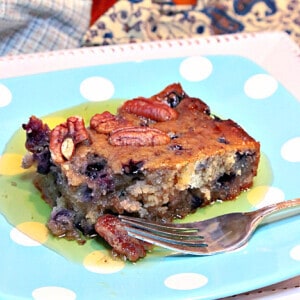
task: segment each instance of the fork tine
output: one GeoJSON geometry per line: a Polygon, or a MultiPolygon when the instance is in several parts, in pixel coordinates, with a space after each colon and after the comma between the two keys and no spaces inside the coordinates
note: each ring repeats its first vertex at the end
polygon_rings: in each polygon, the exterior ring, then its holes
{"type": "Polygon", "coordinates": [[[203,236],[199,235],[197,231],[178,231],[175,229],[169,229],[158,227],[157,228],[149,226],[149,224],[145,225],[128,222],[125,222],[125,226],[129,226],[130,229],[136,229],[155,233],[155,234],[167,237],[176,239],[177,238],[183,238],[193,240],[202,239],[203,241],[203,236]]]}
{"type": "Polygon", "coordinates": [[[131,233],[129,234],[133,237],[155,245],[160,247],[174,251],[175,251],[175,255],[189,254],[194,255],[209,255],[208,251],[206,249],[207,244],[203,244],[197,247],[192,247],[176,244],[169,243],[165,241],[162,241],[143,236],[138,235],[138,234],[131,233]]]}
{"type": "Polygon", "coordinates": [[[188,231],[176,230],[176,228],[165,228],[161,226],[155,226],[155,224],[151,224],[147,223],[144,224],[137,222],[129,220],[124,221],[122,220],[125,226],[129,229],[143,230],[144,231],[155,233],[155,234],[171,238],[183,238],[183,237],[187,239],[203,239],[203,236],[199,235],[197,231],[188,231]]]}
{"type": "Polygon", "coordinates": [[[161,234],[158,232],[153,232],[151,229],[149,230],[140,229],[126,224],[125,228],[130,235],[133,235],[138,236],[143,239],[146,238],[151,239],[152,241],[156,240],[160,242],[165,242],[171,244],[175,244],[194,247],[198,247],[204,245],[203,237],[199,236],[193,236],[192,238],[188,236],[183,236],[179,234],[172,235],[166,234],[165,233],[161,234]]]}
{"type": "Polygon", "coordinates": [[[166,223],[162,224],[147,220],[143,220],[143,219],[125,216],[119,216],[123,223],[133,226],[140,229],[149,230],[151,229],[163,234],[163,233],[168,234],[175,234],[175,235],[179,234],[185,236],[196,236],[200,237],[198,228],[192,227],[191,223],[180,224],[166,223]]]}

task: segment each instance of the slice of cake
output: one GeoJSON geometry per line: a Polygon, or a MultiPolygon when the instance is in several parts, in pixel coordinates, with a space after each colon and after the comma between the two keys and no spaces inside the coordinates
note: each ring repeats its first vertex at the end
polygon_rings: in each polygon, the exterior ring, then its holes
{"type": "Polygon", "coordinates": [[[159,93],[149,98],[139,97],[125,102],[115,115],[108,112],[99,112],[92,117],[87,127],[80,116],[69,117],[65,123],[58,125],[52,130],[38,118],[32,116],[27,124],[22,125],[27,134],[26,147],[29,152],[23,159],[23,167],[37,166],[37,175],[34,182],[44,198],[53,208],[48,224],[49,229],[56,236],[83,241],[85,236],[99,234],[119,253],[134,261],[146,254],[147,245],[129,237],[116,216],[120,214],[126,214],[163,222],[171,221],[175,218],[181,218],[201,207],[218,200],[226,200],[233,199],[251,186],[257,171],[260,154],[260,145],[232,120],[223,120],[211,114],[208,106],[199,99],[189,97],[179,84],[172,84],[159,93]]]}

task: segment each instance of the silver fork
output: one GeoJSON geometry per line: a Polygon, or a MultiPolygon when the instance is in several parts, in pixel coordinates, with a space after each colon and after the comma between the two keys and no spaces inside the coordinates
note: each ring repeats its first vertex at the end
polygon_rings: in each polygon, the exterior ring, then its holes
{"type": "Polygon", "coordinates": [[[173,250],[179,253],[197,255],[209,255],[236,250],[245,244],[259,225],[265,224],[277,221],[282,219],[300,214],[300,198],[294,199],[269,205],[254,211],[248,212],[235,212],[215,217],[207,220],[196,222],[181,224],[168,223],[162,224],[157,223],[138,218],[123,216],[119,216],[128,232],[130,236],[169,249],[173,250]]]}

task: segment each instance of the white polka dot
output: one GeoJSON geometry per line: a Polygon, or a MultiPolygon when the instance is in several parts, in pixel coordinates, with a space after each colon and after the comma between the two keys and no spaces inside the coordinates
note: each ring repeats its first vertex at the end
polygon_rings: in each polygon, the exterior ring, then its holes
{"type": "Polygon", "coordinates": [[[12,98],[12,94],[11,92],[5,85],[1,84],[0,85],[0,107],[2,107],[6,106],[11,102],[12,98]]]}
{"type": "Polygon", "coordinates": [[[291,139],[284,143],[281,149],[281,156],[286,160],[292,162],[300,162],[300,137],[296,137],[296,138],[291,139]]]}
{"type": "Polygon", "coordinates": [[[212,72],[213,68],[213,66],[210,60],[205,57],[199,56],[194,56],[196,57],[191,57],[187,58],[181,62],[180,66],[180,70],[179,70],[182,77],[187,80],[190,81],[194,82],[203,80],[210,76],[212,72]]]}
{"type": "Polygon", "coordinates": [[[275,93],[278,87],[278,83],[276,79],[271,76],[267,74],[258,74],[249,78],[246,82],[244,86],[244,90],[247,96],[253,99],[264,99],[271,96],[271,95],[275,93]]]}
{"type": "Polygon", "coordinates": [[[99,101],[104,101],[110,99],[113,95],[115,90],[114,87],[113,83],[109,80],[105,78],[101,77],[90,77],[86,79],[81,82],[80,87],[80,91],[83,97],[90,101],[96,102],[99,101]]]}
{"type": "Polygon", "coordinates": [[[168,288],[178,290],[190,290],[199,288],[206,285],[208,281],[207,277],[201,274],[195,273],[183,273],[179,274],[176,274],[169,277],[165,279],[164,283],[168,288]]]}
{"type": "Polygon", "coordinates": [[[14,242],[23,246],[33,247],[35,246],[39,246],[42,244],[32,239],[17,229],[18,228],[13,228],[10,233],[10,237],[14,242]]]}
{"type": "Polygon", "coordinates": [[[254,204],[256,208],[259,208],[264,207],[271,204],[276,203],[283,201],[284,201],[285,197],[285,196],[284,192],[280,189],[276,187],[260,186],[249,192],[248,196],[249,202],[254,204]],[[260,202],[256,203],[253,203],[252,198],[259,194],[261,194],[260,202]]]}
{"type": "Polygon", "coordinates": [[[53,286],[48,286],[50,287],[43,287],[35,289],[32,293],[33,299],[36,300],[54,300],[52,299],[59,300],[75,300],[76,298],[76,294],[71,290],[65,288],[53,286]]]}
{"type": "Polygon", "coordinates": [[[290,253],[290,257],[295,260],[298,261],[300,261],[300,245],[296,245],[298,246],[294,246],[291,250],[290,253]]]}

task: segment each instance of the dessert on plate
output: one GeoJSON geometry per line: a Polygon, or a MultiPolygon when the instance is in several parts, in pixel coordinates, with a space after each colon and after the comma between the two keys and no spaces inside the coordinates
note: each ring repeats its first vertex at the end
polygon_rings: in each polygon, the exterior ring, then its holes
{"type": "Polygon", "coordinates": [[[98,234],[109,243],[117,254],[123,255],[133,262],[145,256],[149,245],[128,236],[126,231],[117,216],[123,214],[164,222],[183,217],[199,208],[218,200],[232,200],[253,184],[253,179],[256,175],[260,156],[260,144],[232,120],[223,120],[211,113],[209,106],[200,99],[188,96],[178,83],[168,86],[160,92],[148,98],[139,97],[124,102],[115,114],[108,112],[97,112],[86,124],[81,116],[71,116],[63,123],[52,129],[41,120],[33,115],[23,127],[26,132],[26,147],[28,152],[23,159],[23,167],[28,168],[35,164],[37,172],[33,182],[52,209],[47,226],[54,235],[84,242],[84,237],[98,234]]]}

